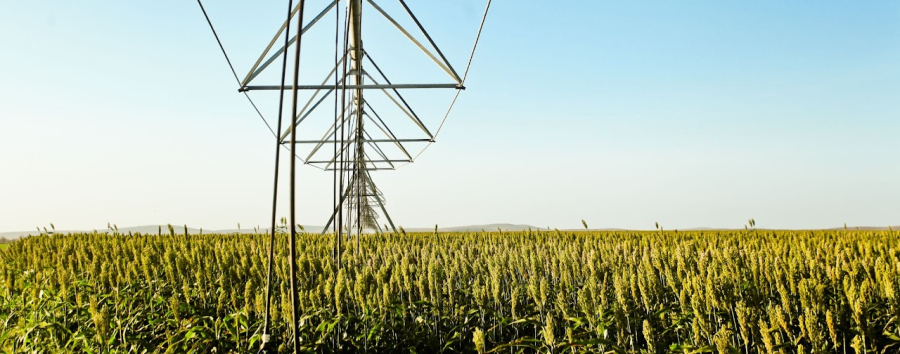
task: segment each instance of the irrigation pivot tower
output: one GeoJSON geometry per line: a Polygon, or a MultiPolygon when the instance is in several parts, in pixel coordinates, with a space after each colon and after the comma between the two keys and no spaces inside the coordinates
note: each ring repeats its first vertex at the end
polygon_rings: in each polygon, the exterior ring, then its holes
{"type": "MultiPolygon", "coordinates": [[[[367,230],[381,230],[378,220],[380,211],[395,232],[395,226],[385,207],[385,199],[372,179],[371,172],[396,169],[398,165],[412,162],[418,147],[434,142],[435,135],[419,116],[401,92],[406,90],[445,89],[464,90],[464,80],[453,67],[412,10],[404,0],[398,0],[403,13],[390,14],[374,0],[334,0],[302,26],[297,26],[300,33],[286,40],[286,44],[273,51],[276,42],[298,17],[302,12],[303,1],[296,6],[240,84],[243,92],[271,90],[293,92],[293,106],[303,105],[290,120],[292,124],[277,136],[279,144],[292,146],[291,154],[304,163],[335,174],[335,198],[334,208],[323,232],[327,232],[332,225],[336,234],[354,230],[359,234],[367,230]],[[364,13],[382,17],[409,41],[448,76],[444,82],[413,83],[392,81],[364,47],[364,13]],[[334,18],[335,59],[330,71],[320,83],[292,85],[279,84],[273,85],[257,84],[256,79],[282,55],[287,55],[313,26],[325,26],[330,12],[334,18]],[[293,129],[308,134],[324,111],[334,121],[310,139],[303,139],[291,134],[293,129]],[[400,121],[379,115],[385,104],[404,119],[400,121]],[[404,26],[396,19],[397,15],[408,16],[416,26],[404,26]],[[306,102],[297,102],[297,91],[313,92],[306,102]],[[407,124],[414,129],[398,129],[397,124],[407,124]],[[328,97],[334,100],[333,114],[328,101],[328,97]]],[[[389,58],[395,60],[409,60],[409,58],[389,58]]]]}
{"type": "Polygon", "coordinates": [[[283,23],[244,78],[240,79],[201,1],[196,0],[242,92],[265,122],[264,117],[249,95],[250,91],[277,91],[279,95],[277,128],[272,131],[276,144],[272,213],[269,244],[264,318],[260,352],[266,353],[274,349],[270,334],[273,266],[275,242],[280,153],[285,146],[291,157],[289,192],[290,213],[289,252],[292,341],[295,354],[299,352],[296,247],[296,161],[333,173],[334,200],[332,213],[322,233],[334,226],[333,256],[337,267],[341,267],[341,241],[346,230],[348,238],[356,230],[356,250],[360,251],[359,239],[364,230],[379,230],[377,209],[381,211],[395,233],[396,229],[385,207],[384,197],[371,178],[371,171],[396,169],[401,163],[410,163],[434,141],[462,90],[492,1],[487,2],[465,70],[460,76],[404,0],[398,0],[401,8],[394,12],[406,14],[415,26],[411,32],[373,0],[333,0],[309,21],[304,21],[305,0],[289,0],[283,23]],[[364,46],[363,13],[372,11],[385,19],[450,77],[442,82],[418,83],[393,83],[364,46]],[[301,52],[304,35],[331,12],[334,13],[334,61],[328,65],[331,69],[320,84],[300,84],[301,52]],[[434,132],[424,123],[400,91],[415,89],[453,89],[456,93],[434,132]],[[257,85],[261,75],[280,58],[280,81],[275,85],[257,85]],[[375,108],[382,109],[373,95],[381,98],[381,103],[394,109],[396,117],[380,116],[375,108]],[[289,126],[281,131],[286,102],[290,104],[289,126]],[[293,65],[292,84],[285,85],[291,56],[293,65]],[[309,99],[300,108],[300,91],[311,92],[309,99]],[[334,100],[333,113],[323,103],[330,97],[334,100]],[[410,144],[425,144],[414,156],[410,144]],[[309,131],[314,134],[311,139],[299,138],[299,134],[309,131]],[[290,101],[284,100],[287,90],[291,92],[290,101]],[[326,129],[316,130],[316,120],[326,129]],[[306,151],[297,150],[297,146],[309,146],[306,151]],[[280,38],[284,44],[273,51],[280,38]],[[409,130],[397,126],[402,122],[409,130]],[[292,37],[292,26],[297,27],[292,37]]]}

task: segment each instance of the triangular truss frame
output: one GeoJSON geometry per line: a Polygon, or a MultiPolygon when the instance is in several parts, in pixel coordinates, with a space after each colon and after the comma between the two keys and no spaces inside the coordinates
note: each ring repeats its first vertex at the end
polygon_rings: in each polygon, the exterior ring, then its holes
{"type": "MultiPolygon", "coordinates": [[[[378,230],[376,207],[386,217],[395,233],[395,227],[384,205],[384,197],[371,179],[370,171],[393,170],[401,163],[412,163],[415,157],[410,153],[409,143],[434,143],[434,136],[400,91],[414,89],[445,89],[464,90],[463,81],[411,9],[404,0],[398,0],[427,44],[422,42],[373,0],[365,0],[369,7],[385,19],[448,76],[449,81],[432,83],[397,83],[392,81],[363,47],[361,24],[364,0],[347,0],[344,29],[345,47],[335,65],[320,83],[297,85],[296,90],[312,90],[312,94],[278,138],[280,144],[301,144],[311,146],[311,151],[303,156],[292,154],[306,164],[347,176],[347,184],[335,187],[338,202],[323,232],[327,232],[344,210],[348,212],[347,225],[348,232],[355,226],[358,235],[365,229],[378,230]],[[342,102],[332,124],[320,135],[320,139],[291,141],[291,130],[299,128],[330,97],[336,100],[338,94],[342,102]],[[372,94],[384,95],[418,130],[417,136],[399,137],[378,113],[372,103],[365,98],[372,94]]],[[[294,91],[293,85],[261,85],[256,83],[259,76],[304,35],[330,12],[340,10],[340,0],[334,0],[327,5],[284,45],[274,50],[276,43],[300,10],[301,3],[294,7],[289,18],[283,23],[241,82],[240,91],[294,91]]],[[[341,234],[342,225],[336,225],[335,232],[341,234]]]]}

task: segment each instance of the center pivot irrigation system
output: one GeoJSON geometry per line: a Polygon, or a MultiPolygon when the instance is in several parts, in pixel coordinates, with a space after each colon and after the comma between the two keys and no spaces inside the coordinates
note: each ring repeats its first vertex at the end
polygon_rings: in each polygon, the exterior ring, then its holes
{"type": "MultiPolygon", "coordinates": [[[[262,340],[262,351],[272,350],[270,336],[270,311],[280,153],[283,147],[291,153],[289,191],[290,225],[289,252],[293,343],[299,343],[297,327],[298,319],[295,258],[296,218],[296,161],[333,173],[333,211],[322,232],[327,233],[331,229],[334,234],[333,257],[340,268],[341,241],[346,233],[348,241],[355,230],[357,252],[360,246],[358,237],[365,231],[382,231],[378,221],[380,210],[394,232],[396,228],[386,209],[383,195],[372,180],[370,171],[393,170],[416,159],[435,139],[462,91],[491,4],[488,0],[464,71],[461,77],[405,0],[398,0],[401,9],[393,16],[373,0],[333,0],[308,22],[304,20],[305,0],[301,0],[296,4],[289,0],[286,19],[243,79],[238,76],[202,3],[197,1],[243,94],[269,128],[276,140],[275,164],[266,297],[266,310],[262,340]],[[385,19],[448,76],[444,81],[423,83],[394,82],[386,74],[364,46],[364,13],[374,13],[385,19]],[[301,52],[304,36],[331,12],[334,12],[334,60],[324,80],[317,84],[300,84],[301,52]],[[456,91],[437,128],[427,126],[400,91],[445,89],[456,91]],[[248,93],[254,91],[279,91],[277,129],[272,129],[248,93]],[[333,101],[333,121],[329,121],[319,138],[304,140],[297,135],[308,126],[313,130],[315,113],[332,109],[326,101],[330,96],[333,101]],[[281,58],[280,82],[274,85],[258,83],[273,63],[281,58]],[[290,93],[290,126],[282,127],[286,91],[290,93]],[[401,118],[380,116],[378,103],[389,106],[401,118]],[[289,57],[293,60],[292,84],[286,85],[289,57]],[[394,16],[408,17],[415,26],[403,26],[394,16]],[[299,94],[304,92],[313,92],[304,103],[299,94]],[[417,142],[421,148],[415,155],[410,152],[417,142]],[[396,127],[401,123],[410,126],[411,130],[396,127]],[[298,146],[308,146],[302,153],[298,151],[298,146]],[[273,51],[280,38],[283,43],[273,51]]],[[[386,58],[394,61],[407,58],[386,58]]]]}

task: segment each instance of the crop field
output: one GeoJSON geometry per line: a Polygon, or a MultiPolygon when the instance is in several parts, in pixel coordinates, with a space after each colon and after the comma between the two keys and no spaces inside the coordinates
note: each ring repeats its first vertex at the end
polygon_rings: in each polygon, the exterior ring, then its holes
{"type": "MultiPolygon", "coordinates": [[[[355,242],[346,242],[340,269],[332,259],[333,236],[302,234],[298,240],[298,262],[301,346],[304,351],[320,353],[340,352],[615,353],[900,353],[900,234],[896,231],[750,231],[588,232],[549,231],[391,234],[363,235],[358,251],[355,242]]],[[[268,235],[213,234],[207,235],[129,235],[97,233],[28,237],[0,251],[0,352],[254,352],[258,349],[264,309],[268,235]]],[[[291,351],[289,316],[287,236],[279,235],[274,275],[273,328],[279,353],[291,351]]]]}

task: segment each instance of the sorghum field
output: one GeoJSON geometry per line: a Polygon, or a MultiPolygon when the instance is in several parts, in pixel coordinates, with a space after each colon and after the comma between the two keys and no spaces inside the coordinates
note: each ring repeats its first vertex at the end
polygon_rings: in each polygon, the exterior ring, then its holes
{"type": "MultiPolygon", "coordinates": [[[[332,236],[300,235],[298,257],[302,347],[307,352],[368,352],[623,353],[900,353],[900,248],[898,231],[750,231],[589,232],[552,231],[384,234],[363,236],[359,253],[354,242],[347,242],[341,270],[332,262],[332,236]]],[[[264,307],[267,235],[130,235],[96,233],[27,237],[0,251],[0,352],[256,352],[264,307]]],[[[280,353],[290,351],[288,281],[287,236],[279,235],[275,270],[274,331],[280,353]]]]}

